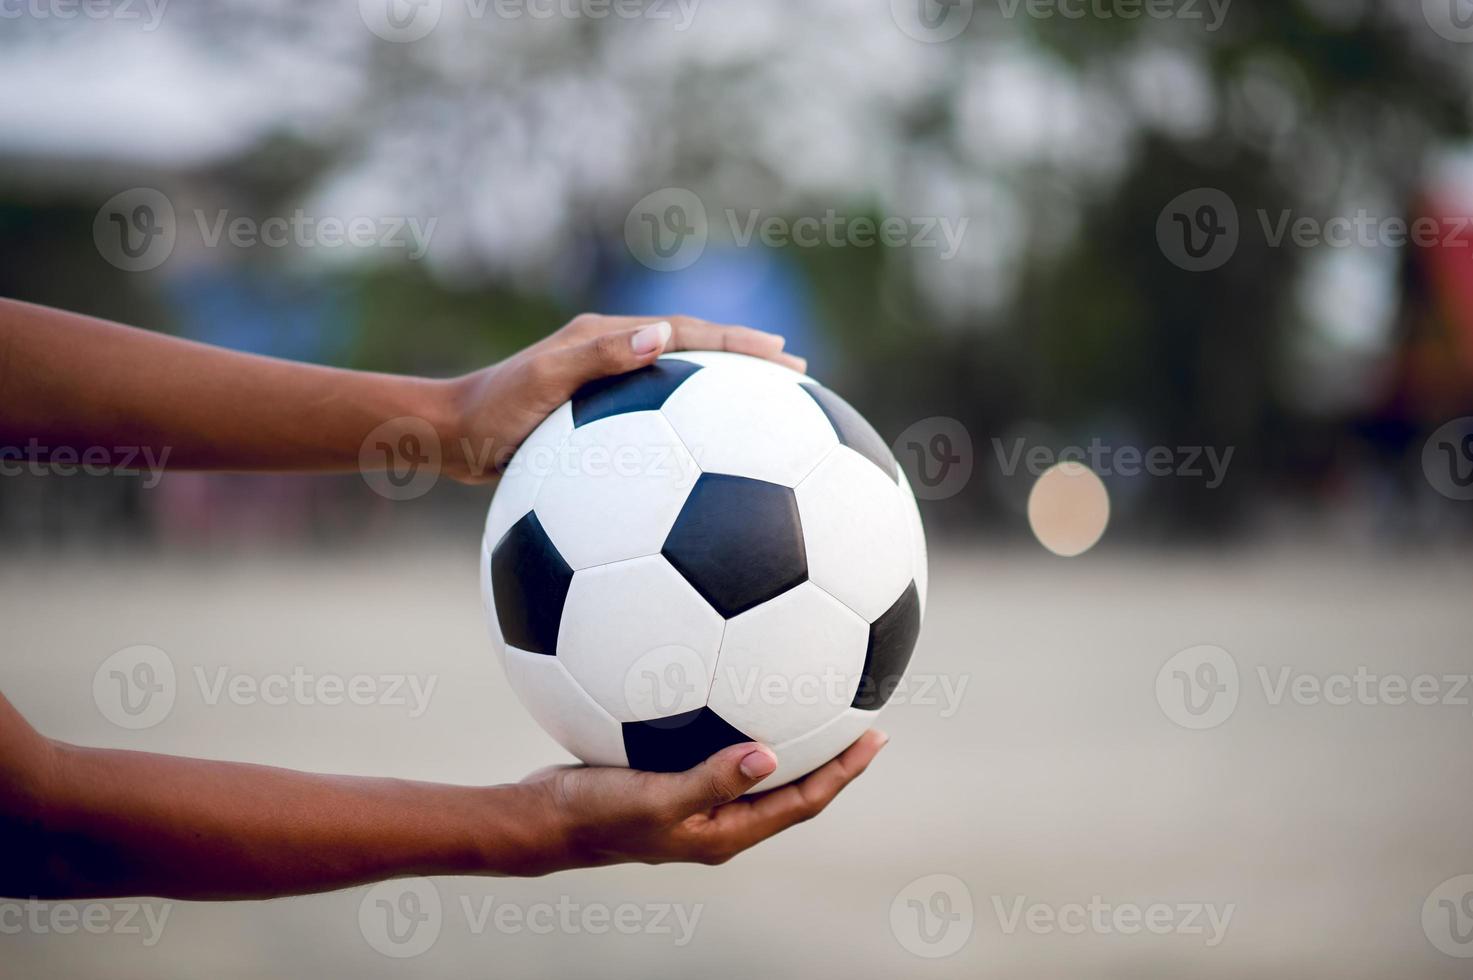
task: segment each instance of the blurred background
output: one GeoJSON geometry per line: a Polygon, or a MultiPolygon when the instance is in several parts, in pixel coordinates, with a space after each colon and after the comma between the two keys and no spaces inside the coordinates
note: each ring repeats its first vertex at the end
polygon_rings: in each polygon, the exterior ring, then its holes
{"type": "MultiPolygon", "coordinates": [[[[1473,16],[1464,0],[1031,0],[326,0],[322,1],[24,0],[0,9],[0,294],[258,353],[373,370],[448,376],[500,359],[584,311],[693,315],[773,330],[875,423],[912,476],[932,543],[932,599],[914,668],[965,694],[890,708],[887,756],[825,817],[722,869],[620,869],[526,882],[440,881],[445,925],[431,949],[407,959],[381,954],[358,925],[360,892],[240,906],[175,905],[162,940],[30,930],[0,932],[0,975],[623,975],[1246,976],[1465,976],[1473,948],[1473,847],[1468,694],[1473,488],[1473,16]],[[460,901],[703,902],[705,914],[689,945],[658,936],[474,933],[460,901]],[[1004,928],[1019,895],[1057,911],[1073,902],[1235,906],[1225,938],[1004,928]],[[1071,457],[1095,470],[1108,494],[1108,528],[1093,548],[1070,560],[1028,504],[1042,471],[1071,457]],[[1400,703],[1380,688],[1347,704],[1283,693],[1286,676],[1437,678],[1436,702],[1400,703]],[[1170,659],[1206,645],[1183,676],[1230,685],[1235,705],[1213,724],[1170,699],[1170,659]]],[[[318,769],[476,782],[510,779],[562,755],[514,703],[481,635],[474,562],[488,490],[439,482],[411,499],[391,500],[359,475],[317,479],[148,472],[100,477],[12,466],[0,478],[5,693],[47,734],[81,741],[318,769]],[[439,678],[430,709],[206,703],[192,678],[221,666],[248,674],[413,670],[439,678]],[[139,643],[165,650],[181,682],[172,713],[146,730],[114,725],[94,702],[92,677],[108,656],[139,643]]]]}

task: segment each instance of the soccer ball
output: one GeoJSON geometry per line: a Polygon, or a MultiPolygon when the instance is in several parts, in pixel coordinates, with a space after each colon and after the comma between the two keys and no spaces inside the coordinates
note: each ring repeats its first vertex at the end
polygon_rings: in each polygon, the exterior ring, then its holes
{"type": "Polygon", "coordinates": [[[814,380],[768,361],[725,352],[679,352],[635,372],[588,384],[537,427],[509,463],[489,509],[481,557],[482,592],[494,643],[513,689],[543,728],[583,762],[667,772],[685,770],[727,745],[756,739],[774,747],[780,768],[757,788],[767,790],[803,775],[835,756],[868,728],[905,673],[919,630],[926,597],[926,553],[919,511],[906,478],[883,440],[855,409],[814,380]]]}

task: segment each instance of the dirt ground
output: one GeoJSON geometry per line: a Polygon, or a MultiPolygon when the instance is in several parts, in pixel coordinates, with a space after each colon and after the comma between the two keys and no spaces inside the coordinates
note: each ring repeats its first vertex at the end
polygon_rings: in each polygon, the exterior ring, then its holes
{"type": "MultiPolygon", "coordinates": [[[[1473,566],[1449,556],[1391,555],[1315,545],[1167,554],[1102,549],[1073,561],[980,547],[939,552],[913,682],[881,718],[893,741],[873,768],[823,816],[722,867],[623,867],[530,880],[441,879],[258,904],[110,903],[95,911],[0,902],[0,977],[110,977],[754,977],[1467,977],[1470,966],[1433,943],[1473,956],[1466,882],[1442,883],[1473,871],[1473,706],[1470,606],[1473,566]],[[425,928],[406,944],[379,915],[383,908],[417,911],[425,928]],[[1237,703],[1201,701],[1213,690],[1237,703]]],[[[72,741],[331,771],[477,783],[511,780],[564,756],[509,693],[483,634],[473,546],[440,544],[374,555],[55,558],[0,575],[0,612],[7,627],[0,688],[45,733],[72,741]],[[137,644],[164,650],[175,673],[172,708],[152,728],[121,728],[101,709],[93,682],[110,654],[137,644]],[[398,692],[376,679],[372,704],[269,703],[264,679],[408,675],[398,692]]]]}

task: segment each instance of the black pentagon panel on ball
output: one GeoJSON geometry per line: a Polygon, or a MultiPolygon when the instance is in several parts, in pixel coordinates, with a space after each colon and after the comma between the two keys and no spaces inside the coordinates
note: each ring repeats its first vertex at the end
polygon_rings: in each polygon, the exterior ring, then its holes
{"type": "Polygon", "coordinates": [[[622,723],[623,739],[629,766],[635,769],[657,772],[682,772],[700,763],[716,752],[731,745],[754,740],[728,723],[708,706],[691,711],[648,721],[622,723]]]}
{"type": "Polygon", "coordinates": [[[657,410],[684,380],[701,369],[701,365],[678,359],[661,359],[648,366],[629,373],[594,380],[582,386],[572,397],[573,422],[575,427],[610,416],[632,412],[657,410]]]}
{"type": "Polygon", "coordinates": [[[662,554],[719,613],[728,619],[782,593],[808,579],[806,553],[795,493],[788,487],[748,478],[709,473],[700,475],[664,543],[662,554]]]}
{"type": "Polygon", "coordinates": [[[905,672],[919,634],[921,622],[921,606],[916,586],[913,581],[890,608],[871,624],[867,651],[860,683],[851,706],[866,710],[878,710],[889,700],[905,672]]]}
{"type": "Polygon", "coordinates": [[[841,443],[873,462],[893,480],[898,481],[899,467],[889,447],[876,431],[862,415],[834,392],[818,384],[806,383],[800,385],[817,403],[833,426],[841,443]]]}
{"type": "Polygon", "coordinates": [[[556,654],[559,625],[574,572],[550,540],[534,512],[530,512],[510,528],[494,548],[490,557],[492,588],[497,617],[505,640],[509,646],[531,653],[550,655],[556,654]]]}

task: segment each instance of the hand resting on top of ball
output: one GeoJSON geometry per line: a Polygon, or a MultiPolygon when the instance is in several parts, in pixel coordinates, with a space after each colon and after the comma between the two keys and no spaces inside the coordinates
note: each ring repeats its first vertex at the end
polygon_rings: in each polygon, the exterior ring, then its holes
{"type": "Polygon", "coordinates": [[[128,446],[167,469],[247,472],[362,472],[394,463],[382,454],[367,451],[373,444],[396,445],[403,434],[438,440],[444,474],[469,483],[489,481],[538,423],[588,381],[637,369],[674,350],[724,350],[767,358],[802,372],[804,360],[784,353],[782,336],[680,316],[633,318],[583,314],[542,340],[500,362],[454,379],[432,379],[332,368],[242,353],[45,307],[0,298],[0,445],[29,446],[42,453],[78,455],[96,447],[128,446]]]}
{"type": "Polygon", "coordinates": [[[783,352],[784,337],[744,327],[719,325],[687,317],[670,317],[654,322],[649,318],[615,317],[587,314],[577,317],[545,339],[499,363],[450,382],[457,437],[447,455],[447,472],[465,482],[492,480],[536,426],[590,380],[635,370],[653,363],[660,354],[680,350],[722,350],[769,359],[803,373],[807,366],[803,359],[783,352]]]}

